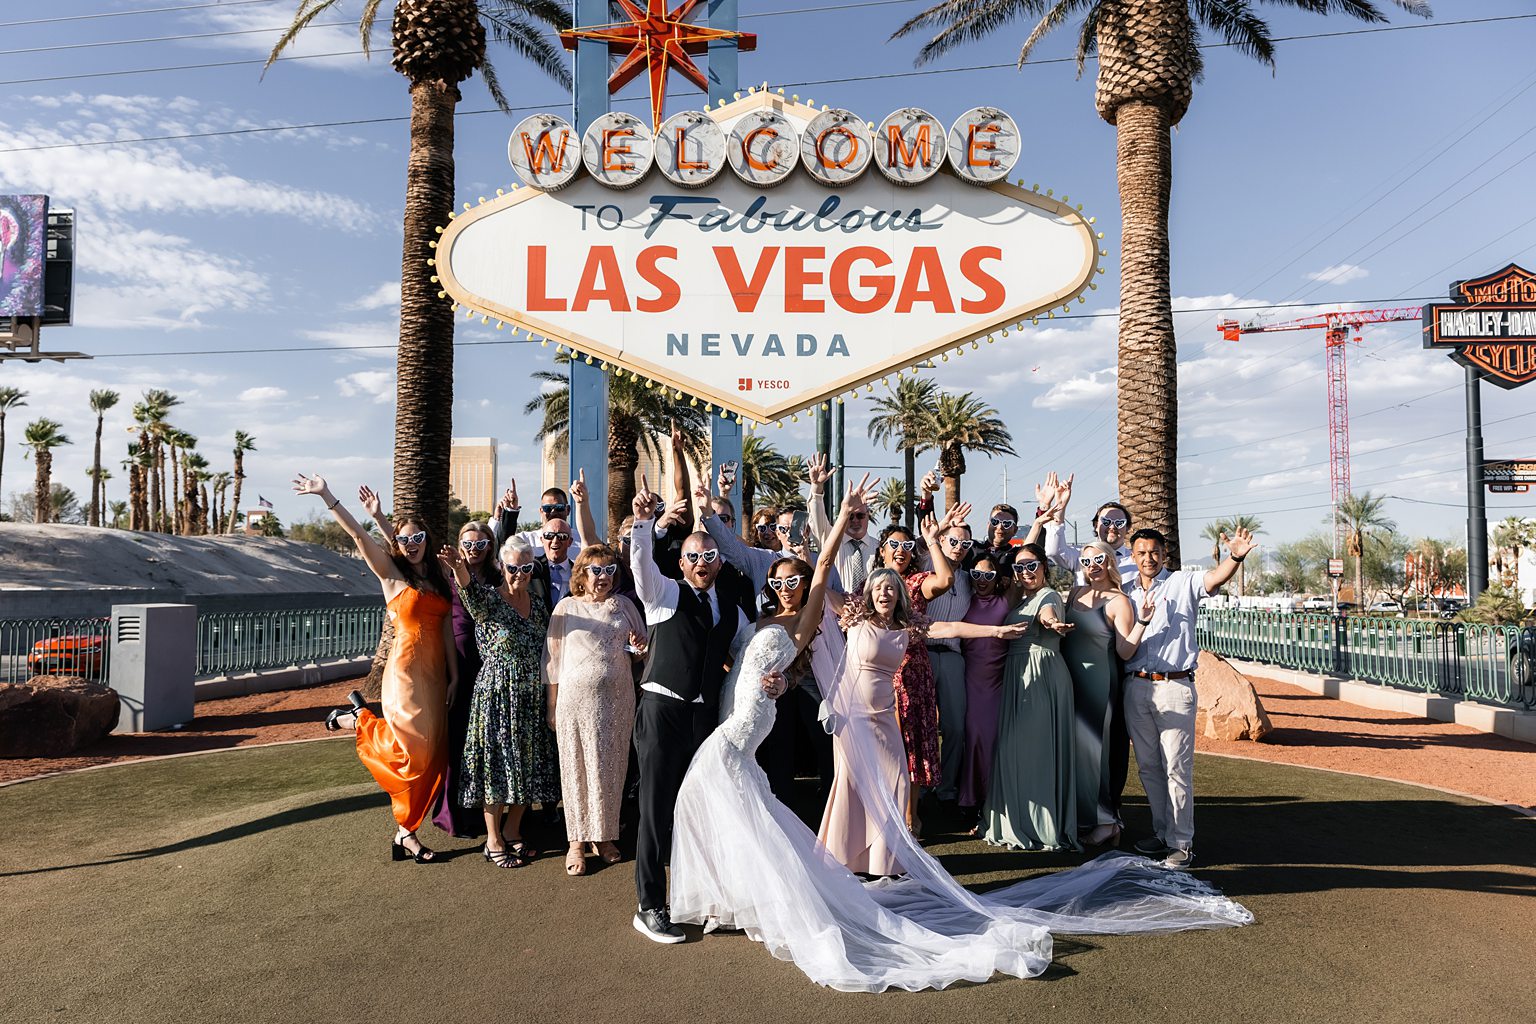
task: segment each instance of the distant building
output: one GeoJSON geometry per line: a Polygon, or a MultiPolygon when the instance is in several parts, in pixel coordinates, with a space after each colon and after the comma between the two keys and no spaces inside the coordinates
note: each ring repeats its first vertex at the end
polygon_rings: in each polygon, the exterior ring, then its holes
{"type": "Polygon", "coordinates": [[[450,468],[450,491],[470,511],[491,511],[496,503],[497,443],[495,438],[452,438],[451,443],[450,468]]]}

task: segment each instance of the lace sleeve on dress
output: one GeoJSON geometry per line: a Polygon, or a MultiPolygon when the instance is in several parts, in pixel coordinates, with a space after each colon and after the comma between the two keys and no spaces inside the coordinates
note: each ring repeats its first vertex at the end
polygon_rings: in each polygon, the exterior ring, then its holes
{"type": "Polygon", "coordinates": [[[568,620],[569,604],[574,598],[567,597],[562,599],[556,606],[549,622],[549,628],[541,664],[541,679],[545,686],[557,686],[559,682],[559,672],[564,638],[568,620]]]}

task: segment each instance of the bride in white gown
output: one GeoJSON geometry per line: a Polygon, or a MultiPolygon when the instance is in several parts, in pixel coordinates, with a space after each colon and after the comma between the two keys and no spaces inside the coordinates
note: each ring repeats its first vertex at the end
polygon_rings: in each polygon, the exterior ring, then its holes
{"type": "MultiPolygon", "coordinates": [[[[818,571],[798,617],[763,624],[736,659],[720,703],[726,719],[698,750],[677,799],[671,862],[671,917],[676,922],[741,929],[780,959],[790,960],[816,983],[844,991],[943,988],[958,981],[982,982],[999,973],[1023,978],[1040,974],[1053,956],[1051,933],[1112,934],[1237,926],[1253,921],[1251,913],[1200,880],[1142,858],[1110,852],[1073,870],[1057,872],[978,896],[961,887],[911,836],[893,797],[881,784],[878,745],[843,682],[857,666],[843,665],[829,698],[846,767],[872,820],[906,874],[902,879],[865,883],[836,860],[791,810],[773,797],[754,753],[773,725],[775,705],[762,684],[778,677],[810,642],[822,620],[825,566],[831,565],[848,513],[863,507],[867,480],[852,488],[818,562],[818,571]]],[[[894,608],[874,606],[865,595],[866,611],[876,626],[893,623],[894,608]]],[[[819,645],[841,645],[841,636],[827,628],[819,645]]],[[[905,599],[904,589],[895,586],[885,603],[905,599]]]]}

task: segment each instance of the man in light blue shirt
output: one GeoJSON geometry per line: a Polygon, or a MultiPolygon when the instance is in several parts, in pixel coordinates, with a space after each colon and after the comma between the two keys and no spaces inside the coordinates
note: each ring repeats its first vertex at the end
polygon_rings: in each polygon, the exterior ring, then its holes
{"type": "Polygon", "coordinates": [[[1230,541],[1224,533],[1220,540],[1228,546],[1229,556],[1209,572],[1170,572],[1166,567],[1166,538],[1156,529],[1141,529],[1131,536],[1131,551],[1138,573],[1122,585],[1145,628],[1138,650],[1127,663],[1124,685],[1124,710],[1140,778],[1152,813],[1155,835],[1136,844],[1137,851],[1152,856],[1164,856],[1168,867],[1187,868],[1193,864],[1193,752],[1197,697],[1193,679],[1199,653],[1196,631],[1199,603],[1229,581],[1255,544],[1249,531],[1238,528],[1230,541]],[[1150,619],[1142,610],[1151,606],[1150,619]]]}

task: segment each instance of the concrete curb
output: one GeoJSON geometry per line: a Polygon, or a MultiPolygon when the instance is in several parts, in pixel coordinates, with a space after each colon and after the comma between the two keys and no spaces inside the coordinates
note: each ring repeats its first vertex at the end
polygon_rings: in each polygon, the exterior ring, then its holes
{"type": "Polygon", "coordinates": [[[1228,658],[1229,663],[1246,675],[1263,677],[1296,686],[1317,695],[1376,710],[1390,711],[1436,721],[1460,725],[1482,732],[1536,745],[1536,714],[1509,708],[1497,707],[1435,694],[1412,691],[1329,675],[1314,674],[1258,662],[1228,658]]]}
{"type": "Polygon", "coordinates": [[[341,679],[367,674],[371,661],[371,654],[355,657],[270,670],[198,679],[194,685],[194,700],[198,702],[284,690],[300,689],[321,685],[341,679]]]}

